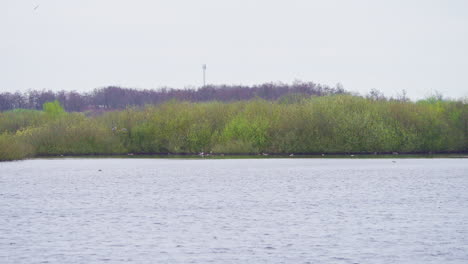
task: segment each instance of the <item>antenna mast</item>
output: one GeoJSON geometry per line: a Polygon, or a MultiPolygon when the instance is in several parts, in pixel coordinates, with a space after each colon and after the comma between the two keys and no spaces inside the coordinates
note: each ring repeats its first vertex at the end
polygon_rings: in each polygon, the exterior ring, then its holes
{"type": "Polygon", "coordinates": [[[206,64],[204,64],[202,65],[203,73],[203,87],[207,86],[206,85],[206,64]]]}

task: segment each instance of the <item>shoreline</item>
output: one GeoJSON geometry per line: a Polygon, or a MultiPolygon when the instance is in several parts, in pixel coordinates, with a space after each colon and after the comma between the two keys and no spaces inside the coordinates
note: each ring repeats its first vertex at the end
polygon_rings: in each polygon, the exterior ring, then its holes
{"type": "Polygon", "coordinates": [[[101,153],[79,154],[44,155],[37,155],[26,159],[55,158],[110,158],[114,157],[125,158],[184,158],[203,159],[207,158],[218,159],[227,159],[231,158],[236,159],[244,159],[278,158],[371,158],[445,158],[468,158],[468,151],[445,151],[441,152],[345,152],[323,153],[252,153],[208,153],[204,154],[200,153],[122,153],[101,153]]]}
{"type": "Polygon", "coordinates": [[[196,153],[182,152],[178,153],[160,152],[110,153],[95,153],[77,154],[73,153],[55,154],[41,154],[23,157],[23,158],[0,160],[0,162],[17,161],[35,159],[49,159],[72,158],[144,158],[167,159],[261,159],[276,158],[281,159],[292,158],[315,159],[320,158],[343,159],[355,158],[360,159],[394,159],[417,158],[459,158],[463,159],[468,158],[468,151],[431,151],[427,152],[421,151],[413,152],[324,152],[296,153],[202,153],[204,152],[196,153]]]}

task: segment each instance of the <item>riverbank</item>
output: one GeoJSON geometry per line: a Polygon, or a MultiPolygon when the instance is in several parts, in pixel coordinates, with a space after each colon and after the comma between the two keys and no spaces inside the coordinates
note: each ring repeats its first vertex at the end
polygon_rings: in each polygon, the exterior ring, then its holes
{"type": "Polygon", "coordinates": [[[468,159],[468,152],[463,153],[419,153],[389,154],[375,154],[349,153],[345,154],[341,153],[317,154],[270,154],[266,155],[260,154],[231,154],[227,155],[221,154],[215,154],[203,155],[187,153],[180,153],[176,154],[172,153],[144,154],[98,154],[76,155],[47,155],[35,156],[17,159],[4,160],[0,160],[0,162],[6,162],[36,159],[68,159],[72,158],[85,159],[102,159],[113,158],[136,159],[194,159],[192,160],[217,159],[438,159],[442,158],[453,159],[468,159]]]}
{"type": "Polygon", "coordinates": [[[294,102],[255,100],[229,103],[211,102],[203,103],[171,102],[160,105],[109,112],[96,116],[88,116],[83,113],[66,113],[57,102],[44,104],[44,111],[26,110],[0,113],[0,160],[12,160],[32,157],[70,155],[78,156],[87,155],[155,154],[172,153],[197,155],[201,153],[205,156],[215,153],[227,155],[323,155],[394,154],[464,153],[468,151],[468,105],[460,101],[449,101],[430,99],[416,102],[377,100],[347,95],[305,98],[294,102]]]}
{"type": "Polygon", "coordinates": [[[468,152],[445,152],[443,153],[360,153],[323,153],[319,154],[315,153],[298,153],[284,154],[276,153],[248,154],[244,153],[230,154],[226,155],[213,153],[204,155],[189,153],[138,153],[116,154],[103,154],[76,155],[47,155],[32,157],[32,159],[57,159],[78,158],[91,159],[95,158],[99,159],[104,158],[155,159],[295,159],[348,159],[352,158],[359,159],[396,159],[419,158],[468,158],[468,152]]]}

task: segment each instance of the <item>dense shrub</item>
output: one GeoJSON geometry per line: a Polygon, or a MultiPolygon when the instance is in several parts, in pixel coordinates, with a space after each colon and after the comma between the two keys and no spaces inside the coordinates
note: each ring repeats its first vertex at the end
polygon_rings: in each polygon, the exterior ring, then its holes
{"type": "Polygon", "coordinates": [[[33,155],[33,147],[27,143],[23,142],[18,138],[14,136],[4,133],[6,134],[0,134],[0,161],[11,160],[16,160],[23,159],[29,157],[33,155]]]}
{"type": "Polygon", "coordinates": [[[127,109],[120,111],[108,112],[98,116],[86,116],[80,113],[65,113],[57,102],[46,104],[43,111],[13,111],[0,114],[0,159],[8,160],[37,155],[139,153],[263,153],[292,153],[411,152],[468,151],[468,105],[463,102],[429,98],[418,102],[387,100],[346,95],[300,98],[296,95],[291,98],[283,98],[276,102],[259,99],[227,103],[216,102],[198,103],[171,101],[161,105],[127,109]]]}

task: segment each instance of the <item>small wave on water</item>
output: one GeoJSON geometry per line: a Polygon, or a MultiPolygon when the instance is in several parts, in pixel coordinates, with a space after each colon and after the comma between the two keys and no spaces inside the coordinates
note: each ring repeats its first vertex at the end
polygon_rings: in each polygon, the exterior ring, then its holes
{"type": "Polygon", "coordinates": [[[468,232],[468,164],[462,159],[400,159],[396,164],[387,159],[295,159],[191,160],[159,159],[39,159],[0,164],[0,263],[256,263],[466,263],[468,256],[466,244],[468,232]]]}

